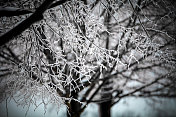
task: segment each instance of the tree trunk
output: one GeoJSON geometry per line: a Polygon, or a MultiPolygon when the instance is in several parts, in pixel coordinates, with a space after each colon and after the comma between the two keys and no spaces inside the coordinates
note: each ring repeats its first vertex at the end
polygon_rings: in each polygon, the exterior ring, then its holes
{"type": "MultiPolygon", "coordinates": [[[[72,100],[71,101],[69,105],[69,110],[67,112],[67,117],[80,117],[80,112],[79,112],[81,108],[80,109],[81,105],[79,102],[72,100]]],[[[72,93],[73,98],[77,99],[78,98],[78,94],[74,92],[73,95],[72,93]]]]}
{"type": "MultiPolygon", "coordinates": [[[[99,113],[100,115],[98,116],[103,117],[111,117],[111,112],[110,114],[111,109],[111,105],[112,101],[111,103],[112,93],[111,95],[112,87],[112,82],[109,78],[107,81],[106,79],[104,86],[103,85],[101,92],[102,90],[101,99],[103,102],[100,103],[99,108],[99,113]]],[[[107,7],[108,9],[105,15],[107,16],[105,16],[105,20],[104,22],[107,27],[108,32],[110,29],[109,25],[111,18],[111,14],[109,12],[113,11],[112,10],[110,6],[108,5],[110,4],[109,1],[107,1],[108,3],[107,7]]],[[[109,35],[110,37],[109,33],[106,33],[107,38],[106,39],[106,49],[109,49],[109,35]]],[[[103,75],[105,75],[108,71],[103,70],[103,75]]],[[[107,64],[106,62],[105,64],[107,64]]]]}
{"type": "Polygon", "coordinates": [[[103,117],[111,117],[111,112],[110,114],[111,110],[111,100],[109,101],[107,101],[100,104],[100,109],[99,107],[100,114],[99,112],[100,115],[98,116],[103,117]]]}
{"type": "Polygon", "coordinates": [[[102,100],[104,101],[100,103],[99,108],[99,115],[100,113],[99,117],[111,117],[111,102],[112,104],[111,100],[112,96],[111,94],[112,88],[111,83],[113,83],[109,80],[108,79],[105,83],[104,87],[102,89],[101,101],[102,100]]]}

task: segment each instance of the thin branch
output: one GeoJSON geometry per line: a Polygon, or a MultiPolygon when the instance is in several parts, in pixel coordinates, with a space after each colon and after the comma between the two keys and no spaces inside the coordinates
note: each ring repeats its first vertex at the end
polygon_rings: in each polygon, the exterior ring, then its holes
{"type": "Polygon", "coordinates": [[[150,36],[147,31],[143,24],[142,23],[141,19],[140,18],[136,12],[134,7],[131,1],[132,0],[129,0],[129,2],[132,8],[138,19],[141,26],[149,39],[150,37],[150,36]]]}

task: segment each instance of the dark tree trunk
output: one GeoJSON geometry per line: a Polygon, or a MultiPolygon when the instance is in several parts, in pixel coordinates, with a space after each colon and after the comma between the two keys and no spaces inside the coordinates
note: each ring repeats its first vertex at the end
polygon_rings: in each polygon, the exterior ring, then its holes
{"type": "MultiPolygon", "coordinates": [[[[101,99],[103,102],[100,103],[99,108],[99,113],[100,115],[98,116],[103,117],[111,117],[111,105],[112,101],[111,103],[112,93],[111,95],[112,87],[112,82],[110,79],[106,80],[104,86],[103,85],[101,92],[102,90],[101,99]]],[[[107,27],[108,32],[110,30],[109,24],[111,19],[111,14],[109,12],[113,11],[112,10],[110,5],[109,7],[109,3],[110,4],[108,0],[108,7],[107,5],[108,10],[104,13],[106,13],[105,20],[104,22],[107,27]]],[[[109,35],[110,37],[109,33],[107,33],[106,36],[107,36],[106,41],[106,49],[109,49],[109,45],[110,47],[109,43],[110,39],[109,41],[109,35]]],[[[104,70],[103,71],[103,75],[104,75],[109,72],[104,70]]],[[[108,63],[105,63],[105,67],[106,65],[108,63]]]]}
{"type": "Polygon", "coordinates": [[[100,109],[99,107],[100,115],[98,116],[103,117],[111,117],[111,100],[109,101],[107,101],[100,104],[100,109]]]}
{"type": "MultiPolygon", "coordinates": [[[[80,117],[80,111],[81,107],[80,109],[81,105],[79,102],[72,100],[71,101],[69,105],[69,110],[67,112],[67,117],[80,117]]],[[[77,99],[78,98],[78,94],[74,92],[73,95],[72,93],[73,98],[77,99]]]]}
{"type": "Polygon", "coordinates": [[[104,87],[102,89],[102,93],[101,100],[104,101],[100,103],[99,108],[99,115],[100,113],[99,117],[111,117],[111,106],[112,100],[111,102],[112,94],[111,95],[112,87],[111,85],[113,83],[109,80],[108,79],[105,83],[104,87]]]}

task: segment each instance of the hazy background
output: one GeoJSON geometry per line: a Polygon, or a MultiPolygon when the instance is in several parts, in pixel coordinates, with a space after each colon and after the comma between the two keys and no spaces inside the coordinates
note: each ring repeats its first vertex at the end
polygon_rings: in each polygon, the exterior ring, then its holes
{"type": "MultiPolygon", "coordinates": [[[[175,117],[176,115],[176,99],[174,98],[157,98],[154,102],[146,98],[140,98],[128,97],[130,98],[125,98],[121,100],[118,104],[114,105],[111,111],[113,117],[158,117],[175,117]]],[[[49,105],[47,111],[45,115],[44,112],[44,108],[42,104],[40,107],[38,107],[34,112],[35,106],[31,106],[27,114],[27,117],[66,117],[66,107],[61,107],[59,113],[57,114],[56,107],[55,109],[54,105],[49,105]]],[[[9,117],[25,117],[25,112],[26,114],[27,107],[23,107],[25,108],[19,106],[17,107],[14,101],[10,101],[12,102],[8,102],[8,111],[9,117]]],[[[98,105],[93,103],[89,105],[88,106],[81,116],[84,117],[98,117],[98,105]]],[[[6,111],[5,101],[2,103],[0,103],[0,117],[7,117],[6,114],[7,114],[6,111]]]]}

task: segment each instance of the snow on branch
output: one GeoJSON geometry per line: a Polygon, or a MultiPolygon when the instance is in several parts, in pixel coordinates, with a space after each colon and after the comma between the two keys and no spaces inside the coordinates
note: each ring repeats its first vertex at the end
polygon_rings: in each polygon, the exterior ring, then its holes
{"type": "MultiPolygon", "coordinates": [[[[5,44],[11,40],[18,35],[22,33],[25,29],[29,28],[32,24],[43,19],[43,14],[52,4],[54,0],[45,0],[42,4],[33,14],[23,21],[22,21],[16,26],[15,27],[4,34],[0,36],[0,46],[4,45],[5,44]]],[[[64,2],[58,2],[62,4],[64,2]]],[[[63,0],[61,1],[66,1],[64,0],[63,0]]],[[[11,10],[12,11],[15,9],[11,10]]]]}
{"type": "MultiPolygon", "coordinates": [[[[115,101],[120,98],[137,93],[141,95],[151,87],[155,90],[160,89],[156,86],[166,83],[170,83],[173,79],[168,79],[164,77],[176,65],[174,49],[175,40],[170,30],[175,31],[175,28],[171,24],[172,21],[170,17],[167,19],[161,18],[159,12],[152,9],[157,7],[151,1],[149,2],[138,0],[138,2],[130,0],[97,0],[93,1],[73,0],[62,0],[58,1],[52,0],[45,0],[39,8],[31,15],[8,32],[0,37],[1,47],[6,43],[5,49],[1,48],[0,55],[0,63],[3,66],[0,70],[0,77],[2,77],[2,87],[9,86],[6,90],[9,95],[14,95],[17,91],[24,99],[20,102],[35,102],[36,97],[42,97],[42,104],[54,103],[61,104],[65,103],[69,106],[71,99],[78,102],[83,101],[87,104],[96,100],[95,98],[99,98],[108,94],[113,98],[101,98],[101,102],[109,100],[115,101]],[[158,80],[156,79],[162,76],[162,79],[158,80]],[[82,93],[86,93],[80,98],[82,93]],[[88,90],[84,91],[85,86],[88,90]],[[9,66],[8,70],[5,66],[9,66]],[[170,25],[169,29],[166,28],[170,25]],[[165,21],[163,25],[163,20],[165,21]]],[[[8,19],[13,21],[17,19],[15,16],[8,19]]],[[[86,106],[85,106],[79,111],[82,112],[86,106]]],[[[161,93],[166,90],[160,90],[161,93]]],[[[167,12],[167,9],[162,11],[167,12]]],[[[7,24],[6,28],[9,28],[7,24]]]]}

